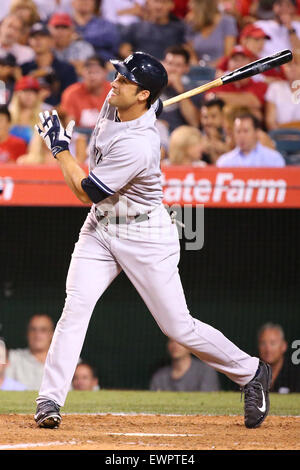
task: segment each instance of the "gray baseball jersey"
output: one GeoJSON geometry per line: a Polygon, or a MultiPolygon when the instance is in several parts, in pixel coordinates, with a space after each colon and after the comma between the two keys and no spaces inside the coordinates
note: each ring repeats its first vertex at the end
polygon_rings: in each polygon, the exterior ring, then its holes
{"type": "Polygon", "coordinates": [[[108,104],[109,93],[99,115],[89,146],[89,159],[90,163],[89,174],[89,179],[104,192],[109,195],[106,199],[96,204],[97,209],[118,215],[124,214],[123,207],[130,216],[148,212],[152,208],[161,204],[163,197],[161,182],[160,159],[160,141],[159,134],[155,125],[156,117],[153,106],[138,119],[125,122],[116,121],[116,108],[108,104]]]}

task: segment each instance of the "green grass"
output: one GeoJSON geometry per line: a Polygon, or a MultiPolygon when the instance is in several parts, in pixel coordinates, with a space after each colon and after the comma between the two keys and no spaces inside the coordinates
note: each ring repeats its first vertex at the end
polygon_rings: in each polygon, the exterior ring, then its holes
{"type": "MultiPolygon", "coordinates": [[[[199,392],[164,392],[102,390],[98,392],[69,392],[66,403],[61,412],[65,413],[116,413],[120,412],[129,413],[186,414],[221,415],[235,414],[239,415],[243,414],[243,404],[240,400],[240,394],[232,392],[213,392],[209,393],[199,392]]],[[[35,399],[38,392],[8,392],[0,391],[0,414],[15,413],[35,413],[35,399]]],[[[291,394],[287,395],[271,394],[271,415],[300,415],[300,394],[291,394]]]]}

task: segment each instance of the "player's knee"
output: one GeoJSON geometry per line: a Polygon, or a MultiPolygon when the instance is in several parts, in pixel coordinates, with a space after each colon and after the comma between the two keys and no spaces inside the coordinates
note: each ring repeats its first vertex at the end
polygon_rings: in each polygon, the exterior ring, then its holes
{"type": "Polygon", "coordinates": [[[87,315],[89,316],[92,312],[95,305],[88,301],[85,297],[77,295],[72,295],[68,294],[66,299],[65,304],[63,311],[63,317],[70,316],[68,315],[74,316],[78,316],[83,317],[87,315]]]}
{"type": "Polygon", "coordinates": [[[167,327],[164,331],[167,337],[168,337],[179,343],[184,345],[189,346],[188,342],[189,343],[193,337],[193,333],[194,329],[193,323],[189,321],[184,325],[181,324],[177,325],[171,325],[167,327]]]}

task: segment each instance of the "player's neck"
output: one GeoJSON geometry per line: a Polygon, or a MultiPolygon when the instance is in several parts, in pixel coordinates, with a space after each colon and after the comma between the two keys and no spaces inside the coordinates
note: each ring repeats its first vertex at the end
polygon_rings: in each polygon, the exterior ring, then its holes
{"type": "Polygon", "coordinates": [[[143,115],[148,111],[148,109],[143,107],[137,106],[131,106],[130,108],[126,109],[122,109],[118,108],[117,111],[118,118],[119,118],[121,122],[123,122],[135,120],[139,118],[143,115]]]}

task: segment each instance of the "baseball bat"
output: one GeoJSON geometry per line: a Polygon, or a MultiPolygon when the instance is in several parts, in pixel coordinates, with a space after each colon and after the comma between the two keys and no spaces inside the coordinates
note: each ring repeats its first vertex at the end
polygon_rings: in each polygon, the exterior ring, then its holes
{"type": "Polygon", "coordinates": [[[163,106],[165,107],[185,99],[207,91],[212,88],[250,77],[286,63],[292,60],[293,56],[291,50],[283,50],[273,55],[268,56],[257,60],[226,74],[219,78],[195,88],[164,101],[163,106]]]}

